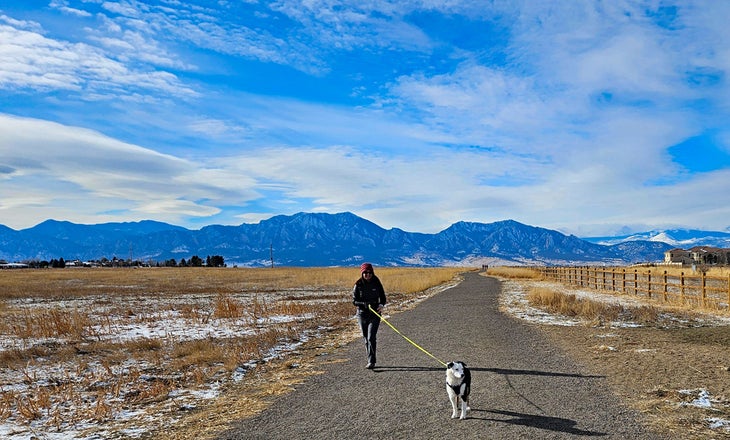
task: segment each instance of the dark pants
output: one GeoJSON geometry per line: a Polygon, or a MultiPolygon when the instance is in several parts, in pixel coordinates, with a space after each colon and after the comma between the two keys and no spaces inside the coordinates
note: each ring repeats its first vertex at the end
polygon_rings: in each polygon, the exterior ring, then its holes
{"type": "Polygon", "coordinates": [[[377,333],[380,322],[379,318],[370,313],[360,313],[358,316],[360,326],[366,347],[368,363],[372,364],[376,363],[377,333]]]}

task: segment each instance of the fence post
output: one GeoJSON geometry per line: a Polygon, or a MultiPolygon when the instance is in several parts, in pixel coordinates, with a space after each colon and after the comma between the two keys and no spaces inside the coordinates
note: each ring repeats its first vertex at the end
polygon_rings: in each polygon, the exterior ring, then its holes
{"type": "Polygon", "coordinates": [[[664,274],[664,279],[663,294],[663,298],[664,302],[667,302],[668,300],[668,283],[667,272],[665,269],[664,274]]]}
{"type": "Polygon", "coordinates": [[[651,274],[651,270],[649,270],[647,271],[648,283],[647,288],[648,294],[648,298],[651,299],[652,297],[652,291],[651,274]]]}
{"type": "Polygon", "coordinates": [[[614,268],[613,267],[611,271],[612,277],[612,291],[616,292],[616,269],[614,268]]]}
{"type": "Polygon", "coordinates": [[[685,281],[684,274],[683,270],[680,274],[680,297],[682,305],[686,304],[685,303],[685,281]]]}
{"type": "Polygon", "coordinates": [[[706,272],[702,270],[702,306],[706,308],[706,272]]]}
{"type": "Polygon", "coordinates": [[[638,295],[638,269],[634,269],[634,294],[635,296],[638,295]]]}

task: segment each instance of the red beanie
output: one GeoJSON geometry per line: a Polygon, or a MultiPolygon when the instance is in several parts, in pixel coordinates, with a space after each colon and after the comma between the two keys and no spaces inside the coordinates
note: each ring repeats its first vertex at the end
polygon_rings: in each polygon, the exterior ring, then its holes
{"type": "Polygon", "coordinates": [[[360,265],[361,273],[361,274],[366,271],[374,272],[373,267],[371,263],[364,263],[360,265]]]}

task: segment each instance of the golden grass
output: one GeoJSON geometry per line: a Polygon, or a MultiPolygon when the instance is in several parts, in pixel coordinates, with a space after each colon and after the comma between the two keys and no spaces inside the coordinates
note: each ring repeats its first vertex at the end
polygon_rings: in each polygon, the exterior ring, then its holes
{"type": "MultiPolygon", "coordinates": [[[[0,351],[0,367],[8,371],[22,371],[26,391],[4,393],[0,399],[0,420],[12,419],[38,423],[40,418],[58,429],[83,421],[109,422],[119,410],[165,403],[173,390],[200,386],[229,377],[232,371],[271,355],[272,349],[284,343],[297,342],[305,332],[310,337],[342,325],[352,319],[351,288],[360,274],[359,267],[349,268],[163,268],[123,269],[119,268],[24,270],[4,271],[0,283],[0,334],[22,341],[21,347],[0,351]],[[147,324],[151,326],[172,314],[197,325],[226,320],[247,328],[240,336],[184,341],[166,337],[140,337],[126,341],[104,340],[121,325],[147,324]],[[64,365],[57,379],[39,376],[40,365],[64,365]],[[75,308],[53,306],[57,300],[70,300],[85,305],[75,308]],[[292,322],[278,323],[277,316],[296,317],[292,322]]],[[[461,268],[376,268],[376,273],[382,280],[390,303],[398,304],[431,287],[448,282],[467,269],[461,268]]]]}
{"type": "Polygon", "coordinates": [[[213,314],[214,318],[229,318],[227,319],[239,318],[243,316],[246,307],[239,301],[226,294],[219,294],[215,302],[213,314]]]}
{"type": "MultiPolygon", "coordinates": [[[[99,268],[6,270],[0,280],[0,298],[69,298],[92,295],[107,296],[152,295],[172,295],[215,292],[219,294],[255,291],[266,292],[298,288],[339,289],[349,290],[360,275],[359,267],[317,268],[281,267],[277,268],[204,268],[99,268]]],[[[447,281],[466,269],[457,267],[435,268],[410,268],[376,267],[375,271],[389,292],[413,293],[447,281]]]]}
{"type": "Polygon", "coordinates": [[[223,357],[223,352],[219,343],[206,339],[187,341],[176,344],[172,350],[171,355],[175,360],[172,367],[177,370],[184,369],[191,366],[212,365],[220,362],[223,357]]]}
{"type": "MultiPolygon", "coordinates": [[[[533,287],[527,294],[527,299],[531,306],[540,308],[549,312],[566,316],[583,318],[596,325],[603,325],[618,321],[630,322],[648,326],[662,325],[665,319],[662,310],[670,310],[666,307],[661,308],[650,304],[631,306],[627,306],[617,303],[610,303],[583,298],[567,293],[559,292],[546,287],[533,287]]],[[[672,316],[679,317],[688,322],[696,318],[696,314],[688,310],[671,307],[672,316]]]]}
{"type": "Polygon", "coordinates": [[[577,316],[593,320],[600,319],[611,321],[616,320],[623,309],[620,305],[602,303],[590,300],[579,298],[576,295],[557,292],[547,288],[532,288],[527,295],[528,302],[533,306],[542,308],[550,312],[566,316],[573,317],[577,316]]]}
{"type": "Polygon", "coordinates": [[[548,312],[570,317],[580,317],[598,324],[603,324],[621,320],[648,325],[658,324],[660,318],[660,312],[658,308],[651,305],[629,307],[616,303],[608,303],[579,297],[573,294],[568,294],[543,287],[533,287],[527,294],[528,301],[532,306],[544,309],[548,312]]]}
{"type": "Polygon", "coordinates": [[[511,279],[541,279],[542,277],[539,271],[534,268],[528,267],[500,266],[491,267],[490,265],[486,274],[490,276],[496,276],[511,279]]]}
{"type": "Polygon", "coordinates": [[[10,332],[20,338],[25,339],[37,337],[70,337],[75,340],[80,340],[85,336],[90,334],[93,322],[88,314],[76,310],[72,311],[56,310],[35,311],[26,309],[14,316],[12,320],[6,320],[4,325],[0,324],[0,331],[6,332],[10,332]]]}

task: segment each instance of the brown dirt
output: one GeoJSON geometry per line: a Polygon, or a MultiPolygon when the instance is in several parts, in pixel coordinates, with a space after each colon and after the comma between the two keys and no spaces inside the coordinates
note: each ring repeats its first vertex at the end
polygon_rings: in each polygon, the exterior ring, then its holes
{"type": "Polygon", "coordinates": [[[727,353],[730,346],[730,327],[675,328],[671,329],[647,328],[605,328],[542,326],[556,344],[592,370],[596,374],[606,376],[617,394],[630,405],[645,414],[647,421],[655,430],[688,439],[730,438],[730,432],[721,428],[710,429],[708,418],[730,419],[730,358],[727,353]],[[712,403],[712,410],[688,404],[698,398],[700,389],[709,392],[712,403]]]}

